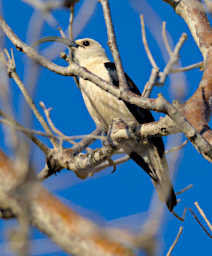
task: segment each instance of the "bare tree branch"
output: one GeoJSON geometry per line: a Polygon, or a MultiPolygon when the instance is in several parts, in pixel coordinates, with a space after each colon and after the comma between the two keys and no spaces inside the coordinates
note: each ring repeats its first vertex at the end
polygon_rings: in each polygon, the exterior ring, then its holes
{"type": "Polygon", "coordinates": [[[145,28],[143,15],[140,15],[140,19],[142,31],[142,36],[143,44],[145,48],[145,50],[147,54],[149,60],[152,66],[155,70],[158,70],[158,67],[152,55],[147,42],[145,28]]]}
{"type": "Polygon", "coordinates": [[[212,231],[212,226],[205,214],[204,212],[200,207],[198,203],[199,202],[196,202],[194,203],[199,212],[207,224],[211,231],[212,231]]]}
{"type": "Polygon", "coordinates": [[[189,210],[192,215],[196,221],[200,226],[205,233],[206,233],[209,238],[212,238],[212,236],[207,230],[201,222],[194,212],[190,207],[189,210]]]}
{"type": "Polygon", "coordinates": [[[166,22],[163,22],[162,25],[162,34],[164,42],[166,49],[170,56],[172,55],[172,51],[170,46],[168,40],[166,29],[166,22]]]}
{"type": "Polygon", "coordinates": [[[181,225],[177,234],[176,238],[168,251],[166,255],[166,256],[170,256],[178,241],[182,233],[183,229],[183,228],[181,225]]]}
{"type": "MultiPolygon", "coordinates": [[[[45,133],[25,128],[0,110],[1,122],[12,126],[14,131],[19,130],[32,140],[46,155],[47,160],[44,168],[38,175],[38,180],[43,180],[64,168],[75,172],[78,177],[85,179],[106,168],[112,166],[114,172],[117,165],[123,163],[130,158],[126,155],[115,160],[110,159],[114,155],[120,153],[123,144],[133,139],[141,140],[155,136],[162,136],[182,132],[193,145],[208,161],[212,162],[212,133],[208,123],[211,115],[212,95],[212,55],[211,50],[212,30],[200,0],[162,0],[172,6],[176,12],[183,18],[188,25],[193,37],[203,56],[203,62],[179,68],[174,68],[174,64],[178,61],[179,52],[186,38],[184,33],[173,51],[169,45],[164,22],[163,29],[163,36],[165,45],[170,55],[170,59],[162,73],[159,69],[150,51],[147,43],[143,18],[141,20],[143,42],[152,67],[152,72],[141,97],[127,91],[126,81],[116,41],[108,0],[100,0],[103,9],[108,35],[109,44],[117,69],[120,85],[120,89],[96,76],[84,68],[73,62],[69,56],[63,57],[69,65],[65,67],[57,65],[40,55],[32,48],[19,39],[19,38],[0,16],[0,27],[15,46],[19,50],[26,54],[32,60],[50,70],[64,76],[76,76],[90,81],[104,90],[118,98],[145,109],[152,110],[167,114],[157,122],[144,124],[126,123],[120,119],[113,122],[108,136],[103,135],[101,128],[86,136],[65,136],[54,124],[49,115],[50,110],[43,106],[48,121],[48,125],[36,108],[15,70],[14,56],[10,57],[7,51],[9,76],[14,79],[35,115],[45,129],[45,133]],[[158,84],[163,84],[170,73],[182,72],[198,67],[204,70],[203,76],[198,88],[191,98],[182,105],[177,102],[169,103],[161,94],[155,99],[148,98],[154,85],[158,84]],[[55,147],[51,150],[33,135],[41,135],[49,138],[55,147]],[[104,142],[102,146],[93,150],[87,147],[97,139],[104,142]],[[75,145],[70,148],[63,148],[63,139],[75,145]],[[80,142],[70,141],[79,139],[83,138],[80,142]],[[51,128],[56,135],[52,133],[51,128]],[[60,145],[57,141],[61,141],[60,145]]],[[[50,194],[42,187],[28,165],[29,153],[17,152],[15,165],[0,151],[0,180],[0,218],[18,218],[21,230],[11,239],[11,243],[16,242],[17,237],[21,236],[21,248],[15,248],[15,252],[22,256],[28,254],[28,237],[30,225],[34,225],[49,236],[68,253],[79,255],[94,256],[115,256],[136,255],[131,248],[138,248],[143,250],[149,255],[154,255],[157,242],[156,236],[162,222],[163,210],[158,208],[151,220],[147,220],[146,227],[137,235],[117,229],[117,233],[103,229],[87,219],[81,217],[50,194]],[[21,165],[22,159],[26,160],[21,165]],[[121,240],[122,234],[125,239],[121,240]],[[119,234],[116,238],[115,234],[119,234]]],[[[50,11],[59,7],[68,7],[71,12],[69,22],[69,38],[73,37],[72,30],[74,5],[78,0],[55,1],[51,0],[35,3],[30,0],[24,0],[53,18],[50,11]]],[[[183,227],[180,227],[176,238],[166,255],[171,255],[182,233],[183,227]]],[[[197,202],[194,203],[210,230],[212,230],[211,224],[197,202]]],[[[192,215],[207,235],[212,237],[193,211],[189,209],[192,215]]],[[[181,194],[192,187],[190,185],[176,194],[181,194]]],[[[183,218],[172,212],[179,220],[184,221],[185,211],[183,218]]],[[[182,145],[174,149],[181,149],[182,145]]]]}
{"type": "MultiPolygon", "coordinates": [[[[30,183],[31,191],[30,195],[28,195],[29,199],[26,203],[29,205],[32,216],[32,223],[43,232],[48,234],[49,237],[64,249],[68,253],[76,254],[80,256],[106,256],[104,255],[113,256],[131,256],[135,255],[132,250],[126,247],[122,244],[113,240],[102,230],[96,225],[87,219],[80,216],[64,205],[57,199],[45,190],[41,185],[36,183],[34,187],[32,183],[30,183]]],[[[6,208],[5,202],[10,202],[11,200],[3,201],[3,195],[7,196],[8,191],[15,185],[17,178],[17,173],[12,164],[4,154],[0,151],[0,175],[5,177],[0,182],[0,202],[1,208],[6,208]]],[[[14,206],[9,204],[9,205],[14,211],[14,206]]],[[[27,184],[23,185],[27,187],[27,184]]]]}
{"type": "Polygon", "coordinates": [[[21,131],[31,140],[46,154],[50,153],[49,152],[49,149],[38,139],[34,136],[32,131],[25,128],[11,117],[5,113],[1,110],[0,111],[0,116],[1,116],[5,119],[1,120],[1,121],[5,123],[6,122],[7,124],[12,126],[16,129],[21,131]]]}
{"type": "Polygon", "coordinates": [[[203,66],[203,62],[198,62],[200,63],[196,63],[185,67],[176,68],[171,70],[171,73],[174,73],[183,72],[191,70],[195,68],[202,68],[203,66]]]}
{"type": "Polygon", "coordinates": [[[122,65],[120,56],[117,45],[116,41],[115,34],[112,22],[111,14],[108,0],[100,0],[100,2],[102,5],[103,10],[104,14],[105,21],[107,29],[108,39],[108,43],[112,53],[116,67],[117,71],[118,78],[120,86],[120,90],[122,94],[122,90],[128,90],[127,84],[122,65]]]}
{"type": "Polygon", "coordinates": [[[145,28],[143,16],[141,14],[140,19],[142,31],[142,38],[145,49],[146,52],[149,60],[152,66],[152,70],[149,81],[146,84],[143,91],[142,96],[148,98],[150,95],[154,85],[155,85],[159,76],[159,69],[152,55],[147,42],[145,28]]]}
{"type": "Polygon", "coordinates": [[[178,57],[179,53],[179,52],[182,47],[184,43],[187,38],[187,35],[184,33],[183,33],[180,38],[173,52],[170,56],[170,59],[160,76],[159,83],[160,84],[164,84],[164,83],[174,64],[176,64],[178,60],[179,56],[178,57]]]}
{"type": "Polygon", "coordinates": [[[175,195],[179,195],[185,192],[193,187],[193,185],[191,184],[187,186],[183,189],[175,193],[177,194],[175,195]]]}
{"type": "Polygon", "coordinates": [[[185,116],[190,123],[195,127],[197,131],[201,133],[206,140],[212,145],[212,132],[208,125],[209,120],[211,115],[210,107],[212,94],[212,81],[211,77],[212,67],[211,63],[212,61],[211,46],[212,34],[212,30],[205,11],[200,1],[196,0],[186,1],[178,1],[164,1],[169,3],[175,9],[176,13],[180,15],[184,20],[187,24],[195,41],[201,52],[203,56],[204,62],[204,71],[203,76],[198,88],[191,98],[186,102],[184,108],[184,112],[185,116]]]}
{"type": "MultiPolygon", "coordinates": [[[[34,114],[43,127],[46,132],[46,133],[51,134],[53,134],[52,133],[48,125],[43,118],[41,114],[40,114],[32,100],[32,99],[25,88],[24,84],[23,84],[18,75],[16,72],[16,67],[14,58],[13,51],[11,52],[12,56],[9,55],[8,51],[5,51],[5,53],[8,59],[7,65],[8,67],[8,73],[10,77],[14,79],[15,82],[19,88],[23,95],[30,108],[31,108],[34,114]]],[[[57,145],[55,139],[50,137],[50,142],[51,140],[52,144],[56,146],[57,145]]]]}

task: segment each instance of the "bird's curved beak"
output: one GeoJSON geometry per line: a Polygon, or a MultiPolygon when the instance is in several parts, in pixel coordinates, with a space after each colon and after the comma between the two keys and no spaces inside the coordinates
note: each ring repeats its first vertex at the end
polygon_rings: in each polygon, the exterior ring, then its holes
{"type": "Polygon", "coordinates": [[[35,42],[32,46],[33,47],[35,47],[43,43],[48,42],[58,42],[62,43],[68,47],[73,48],[77,48],[79,47],[79,43],[78,45],[74,40],[70,40],[66,38],[62,38],[57,36],[48,36],[43,38],[42,38],[35,42]]]}
{"type": "Polygon", "coordinates": [[[74,48],[78,48],[79,47],[79,43],[78,45],[73,39],[72,41],[70,41],[69,47],[74,48]]]}

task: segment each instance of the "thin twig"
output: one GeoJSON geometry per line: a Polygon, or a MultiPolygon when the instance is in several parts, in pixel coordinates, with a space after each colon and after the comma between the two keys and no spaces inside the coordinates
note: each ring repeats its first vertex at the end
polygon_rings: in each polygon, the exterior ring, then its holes
{"type": "Polygon", "coordinates": [[[173,243],[167,253],[166,256],[170,256],[173,250],[178,242],[179,239],[181,235],[183,230],[183,226],[180,226],[179,230],[175,239],[173,243]]]}
{"type": "Polygon", "coordinates": [[[148,98],[150,95],[154,85],[155,85],[158,78],[159,73],[159,69],[157,69],[153,68],[151,73],[149,81],[147,82],[142,93],[142,96],[148,98]]]}
{"type": "MultiPolygon", "coordinates": [[[[58,136],[63,137],[64,137],[64,135],[61,131],[57,129],[52,121],[50,115],[50,110],[51,112],[52,108],[46,108],[45,104],[43,104],[45,103],[41,101],[40,103],[40,107],[41,106],[43,110],[49,125],[53,132],[55,132],[58,136]]],[[[73,144],[75,144],[74,141],[73,144]]]]}
{"type": "Polygon", "coordinates": [[[172,210],[172,214],[179,220],[182,222],[184,222],[184,212],[182,217],[177,214],[174,210],[172,210]]]}
{"type": "Polygon", "coordinates": [[[125,91],[128,90],[127,82],[125,76],[121,60],[117,45],[116,40],[115,34],[112,21],[110,9],[108,0],[100,0],[103,9],[104,17],[107,29],[108,39],[108,43],[111,50],[112,55],[116,66],[119,83],[120,93],[125,90],[125,91]]]}
{"type": "Polygon", "coordinates": [[[113,166],[113,167],[128,161],[131,158],[127,155],[122,157],[121,157],[115,160],[112,160],[112,162],[110,161],[106,161],[102,163],[98,166],[96,167],[92,170],[92,174],[96,173],[106,168],[113,166]]]}
{"type": "MultiPolygon", "coordinates": [[[[70,39],[73,40],[72,30],[74,14],[72,11],[74,12],[74,8],[75,7],[71,5],[70,9],[71,8],[73,8],[73,10],[71,9],[71,13],[70,16],[68,29],[69,33],[70,39]]],[[[71,53],[71,48],[69,48],[69,54],[68,56],[63,52],[60,53],[60,57],[64,59],[70,66],[72,62],[73,63],[72,57],[73,55],[71,53]]],[[[79,88],[79,80],[77,76],[73,76],[73,78],[78,88],[79,88]]],[[[63,30],[60,27],[60,31],[61,37],[66,39],[66,36],[63,30]]]]}
{"type": "Polygon", "coordinates": [[[72,41],[73,39],[73,28],[74,14],[74,5],[71,5],[70,7],[70,11],[69,24],[68,29],[69,33],[69,37],[72,41]]]}
{"type": "MultiPolygon", "coordinates": [[[[42,150],[45,148],[45,145],[43,143],[33,136],[33,135],[37,135],[49,138],[53,138],[52,137],[58,140],[63,140],[75,145],[79,145],[77,144],[79,143],[72,141],[75,140],[83,139],[89,136],[90,137],[92,137],[92,139],[96,140],[98,139],[103,141],[107,139],[106,138],[102,136],[97,136],[89,134],[83,135],[69,136],[63,135],[65,136],[59,136],[45,133],[45,132],[35,130],[26,128],[21,125],[14,120],[11,120],[7,118],[2,118],[4,119],[0,119],[0,122],[6,125],[12,126],[15,129],[19,131],[20,131],[31,139],[32,139],[31,137],[33,137],[33,140],[38,147],[41,147],[41,150],[45,152],[46,152],[46,150],[42,150]],[[44,145],[44,147],[42,146],[40,145],[44,145]]],[[[2,113],[1,109],[0,112],[0,116],[3,116],[2,113]]]]}
{"type": "Polygon", "coordinates": [[[45,102],[40,102],[40,106],[43,108],[45,116],[48,121],[49,125],[53,131],[57,134],[59,139],[61,140],[65,140],[71,143],[72,144],[77,146],[78,144],[78,143],[73,141],[73,139],[75,140],[87,137],[90,137],[94,139],[98,139],[103,141],[106,140],[105,137],[101,136],[99,136],[92,134],[84,135],[72,136],[68,136],[64,135],[61,131],[57,129],[51,119],[50,114],[51,108],[49,108],[47,109],[44,103],[45,102]]]}
{"type": "Polygon", "coordinates": [[[182,218],[185,219],[186,214],[187,212],[187,208],[184,208],[184,210],[182,218]]]}
{"type": "Polygon", "coordinates": [[[62,38],[66,38],[65,32],[63,30],[59,25],[58,29],[60,34],[62,38]]]}
{"type": "MultiPolygon", "coordinates": [[[[1,80],[1,86],[0,101],[2,102],[2,106],[4,106],[5,112],[7,112],[9,116],[14,116],[14,112],[12,100],[12,93],[11,95],[12,90],[10,88],[9,83],[7,66],[8,64],[7,60],[3,51],[1,51],[0,54],[0,60],[1,80]]],[[[20,142],[18,137],[17,134],[13,128],[14,127],[10,127],[13,129],[5,129],[3,130],[4,134],[4,138],[6,139],[7,146],[13,151],[17,149],[19,146],[19,142],[20,142]]]]}
{"type": "MultiPolygon", "coordinates": [[[[24,85],[27,85],[27,89],[30,96],[33,100],[35,95],[39,78],[39,74],[41,70],[39,65],[35,62],[26,56],[24,56],[24,70],[23,79],[22,81],[24,85]]],[[[27,30],[26,35],[26,41],[30,44],[31,44],[39,39],[41,35],[43,26],[45,21],[40,11],[34,10],[34,11],[31,16],[27,30]]],[[[33,117],[31,110],[28,106],[24,101],[21,101],[20,104],[21,111],[22,121],[27,127],[32,127],[33,117]]]]}
{"type": "Polygon", "coordinates": [[[162,34],[164,42],[166,49],[170,56],[172,55],[172,51],[168,41],[168,39],[166,31],[166,22],[163,22],[162,25],[162,34]]]}
{"type": "Polygon", "coordinates": [[[212,236],[207,230],[198,218],[191,208],[189,208],[189,210],[194,218],[200,226],[205,233],[206,233],[209,238],[212,238],[212,236]]]}
{"type": "Polygon", "coordinates": [[[210,222],[206,216],[204,212],[200,207],[197,201],[194,203],[194,204],[198,210],[200,214],[203,218],[207,224],[211,231],[212,231],[212,226],[210,222]]]}
{"type": "Polygon", "coordinates": [[[84,137],[84,139],[78,143],[72,148],[68,149],[66,149],[67,152],[70,151],[74,153],[75,154],[76,154],[82,151],[88,147],[92,142],[93,144],[93,140],[94,142],[97,135],[98,136],[102,131],[102,129],[100,128],[98,128],[95,130],[90,134],[84,137]]]}
{"type": "Polygon", "coordinates": [[[31,129],[26,128],[22,126],[15,125],[15,123],[13,123],[9,120],[5,118],[1,119],[0,118],[0,122],[6,125],[13,126],[13,128],[14,128],[19,131],[23,132],[25,134],[31,134],[38,135],[49,138],[51,137],[58,138],[57,136],[50,134],[48,134],[44,132],[31,129]]]}
{"type": "Polygon", "coordinates": [[[167,154],[181,150],[188,142],[188,140],[185,140],[181,145],[173,147],[170,149],[165,151],[165,154],[167,154]]]}
{"type": "Polygon", "coordinates": [[[157,70],[159,69],[152,55],[147,42],[145,28],[143,15],[140,15],[140,19],[142,31],[142,38],[145,49],[146,52],[149,60],[153,68],[155,68],[157,70]]]}
{"type": "Polygon", "coordinates": [[[193,184],[191,184],[187,186],[181,190],[177,192],[176,191],[176,195],[179,195],[187,191],[193,187],[193,184]]]}
{"type": "Polygon", "coordinates": [[[8,125],[12,126],[16,129],[22,131],[25,135],[26,136],[31,140],[46,154],[50,153],[49,152],[49,148],[38,139],[32,135],[32,130],[29,130],[24,127],[11,117],[7,114],[0,110],[0,116],[1,116],[5,119],[0,120],[2,122],[8,125]]]}
{"type": "Polygon", "coordinates": [[[152,66],[152,69],[151,74],[149,80],[146,84],[143,91],[142,96],[148,98],[150,95],[154,85],[156,84],[158,77],[159,73],[159,69],[152,55],[146,38],[146,34],[144,20],[143,15],[141,15],[140,18],[141,25],[142,39],[147,56],[152,66]]]}
{"type": "Polygon", "coordinates": [[[185,67],[175,68],[177,69],[171,69],[171,73],[175,73],[188,71],[193,69],[196,68],[202,68],[203,66],[203,62],[199,62],[185,67]]]}
{"type": "Polygon", "coordinates": [[[187,38],[187,35],[184,33],[183,33],[180,38],[178,42],[175,47],[174,52],[173,50],[171,57],[170,55],[170,59],[160,76],[159,85],[163,85],[168,75],[173,67],[177,62],[179,57],[179,52],[182,47],[184,43],[187,38]]]}
{"type": "MultiPolygon", "coordinates": [[[[44,129],[48,134],[52,134],[52,133],[48,125],[43,118],[37,109],[31,98],[26,89],[24,85],[16,72],[15,60],[14,59],[13,50],[11,53],[11,58],[7,50],[5,50],[5,53],[8,59],[8,72],[10,76],[11,77],[12,77],[19,88],[30,108],[31,108],[37,119],[41,124],[44,129]]],[[[54,146],[57,146],[56,141],[54,138],[50,138],[51,141],[54,146]]]]}

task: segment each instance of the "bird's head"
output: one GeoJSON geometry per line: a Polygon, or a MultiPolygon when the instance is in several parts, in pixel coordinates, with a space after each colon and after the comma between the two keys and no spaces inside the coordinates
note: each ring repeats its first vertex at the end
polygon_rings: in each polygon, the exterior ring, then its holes
{"type": "Polygon", "coordinates": [[[72,50],[72,54],[73,60],[79,64],[79,65],[83,66],[87,63],[98,58],[102,58],[107,59],[105,51],[102,47],[98,42],[94,40],[89,38],[84,38],[86,39],[81,39],[74,41],[73,42],[70,46],[72,50]]]}
{"type": "Polygon", "coordinates": [[[72,41],[66,38],[63,38],[55,36],[47,36],[49,37],[42,38],[33,44],[33,47],[37,46],[42,43],[53,41],[54,42],[58,42],[62,43],[71,49],[71,51],[72,59],[77,63],[82,66],[86,66],[87,64],[97,60],[98,58],[102,60],[108,61],[105,51],[100,44],[96,41],[90,38],[86,38],[77,40],[76,41],[72,41]]]}

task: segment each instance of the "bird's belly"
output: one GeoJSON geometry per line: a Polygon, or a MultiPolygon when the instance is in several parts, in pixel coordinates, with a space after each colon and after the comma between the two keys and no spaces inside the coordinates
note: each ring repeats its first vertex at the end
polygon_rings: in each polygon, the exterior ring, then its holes
{"type": "Polygon", "coordinates": [[[106,127],[111,124],[113,119],[116,118],[120,118],[125,121],[127,122],[131,121],[135,121],[135,119],[126,106],[123,101],[119,100],[114,96],[88,81],[84,81],[84,85],[85,86],[81,87],[83,97],[88,110],[91,116],[97,125],[97,126],[101,126],[103,125],[106,127]]]}

